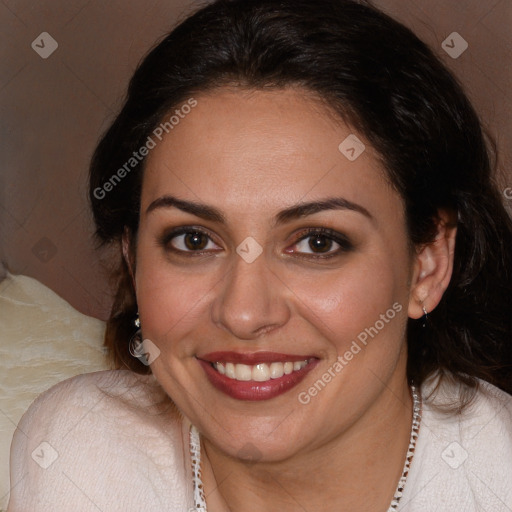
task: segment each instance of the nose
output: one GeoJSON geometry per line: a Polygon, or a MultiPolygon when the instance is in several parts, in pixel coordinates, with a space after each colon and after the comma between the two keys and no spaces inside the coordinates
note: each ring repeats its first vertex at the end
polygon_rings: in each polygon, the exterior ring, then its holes
{"type": "Polygon", "coordinates": [[[286,324],[290,316],[290,311],[286,300],[287,287],[269,266],[263,254],[250,264],[242,258],[235,254],[233,265],[226,277],[222,282],[220,290],[212,306],[212,316],[215,324],[228,331],[235,337],[242,340],[255,340],[263,334],[279,328],[286,324]]]}

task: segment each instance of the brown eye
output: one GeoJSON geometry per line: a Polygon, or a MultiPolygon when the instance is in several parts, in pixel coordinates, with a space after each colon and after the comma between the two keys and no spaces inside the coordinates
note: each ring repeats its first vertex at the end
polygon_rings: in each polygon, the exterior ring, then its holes
{"type": "Polygon", "coordinates": [[[201,254],[205,252],[213,252],[219,248],[212,240],[208,234],[200,230],[191,228],[184,227],[182,228],[178,228],[163,236],[160,241],[161,245],[166,249],[178,253],[191,254],[196,253],[201,254]]]}
{"type": "Polygon", "coordinates": [[[346,236],[333,230],[325,228],[314,228],[307,231],[305,236],[303,236],[293,245],[293,249],[286,252],[298,253],[297,255],[314,259],[317,258],[329,258],[339,256],[354,249],[354,247],[346,236]]]}
{"type": "Polygon", "coordinates": [[[198,232],[188,233],[184,235],[183,242],[187,249],[192,250],[203,250],[206,246],[208,241],[207,237],[203,234],[198,232]]]}
{"type": "Polygon", "coordinates": [[[310,249],[314,252],[318,252],[323,253],[327,252],[331,249],[334,241],[322,235],[316,235],[309,238],[308,244],[310,249]]]}

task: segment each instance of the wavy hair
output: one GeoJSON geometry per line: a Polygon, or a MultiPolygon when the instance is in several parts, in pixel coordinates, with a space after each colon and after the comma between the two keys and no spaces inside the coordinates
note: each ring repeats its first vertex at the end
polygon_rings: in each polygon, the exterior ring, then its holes
{"type": "MultiPolygon", "coordinates": [[[[435,372],[451,377],[475,390],[481,378],[512,394],[512,224],[493,179],[492,146],[485,138],[479,119],[457,80],[422,41],[404,26],[368,4],[349,0],[217,0],[190,15],[149,52],[132,77],[123,109],[98,144],[90,166],[90,198],[99,245],[120,244],[125,228],[136,244],[144,158],[105,194],[105,185],[145,142],[164,117],[195,95],[227,85],[258,89],[297,86],[321,98],[332,112],[367,137],[382,159],[389,180],[404,200],[410,243],[418,249],[434,240],[440,208],[451,210],[458,222],[452,279],[440,303],[428,316],[428,326],[422,329],[421,320],[407,320],[408,378],[418,385],[435,372]]],[[[104,338],[115,367],[125,366],[141,374],[151,370],[129,354],[128,343],[135,330],[133,322],[137,309],[135,293],[126,263],[121,257],[116,275],[117,291],[104,338]]]]}

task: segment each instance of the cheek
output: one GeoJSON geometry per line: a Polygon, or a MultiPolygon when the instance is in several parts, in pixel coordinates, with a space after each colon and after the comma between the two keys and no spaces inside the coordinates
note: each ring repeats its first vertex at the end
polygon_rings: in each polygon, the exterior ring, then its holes
{"type": "Polygon", "coordinates": [[[377,325],[380,335],[396,338],[396,333],[402,331],[403,321],[385,322],[383,329],[381,315],[385,315],[388,321],[389,317],[400,318],[404,315],[397,315],[395,310],[405,311],[407,275],[402,271],[397,271],[396,260],[392,255],[371,257],[357,259],[336,271],[316,275],[314,279],[308,281],[295,277],[293,287],[300,300],[301,314],[335,346],[338,353],[346,350],[359,334],[364,339],[365,330],[377,325]]]}
{"type": "Polygon", "coordinates": [[[153,340],[163,352],[177,346],[171,342],[181,338],[185,332],[190,331],[201,322],[205,322],[203,310],[207,300],[208,292],[213,286],[208,275],[191,272],[181,272],[164,261],[153,252],[148,251],[139,255],[137,262],[137,299],[140,318],[144,337],[153,340]]]}

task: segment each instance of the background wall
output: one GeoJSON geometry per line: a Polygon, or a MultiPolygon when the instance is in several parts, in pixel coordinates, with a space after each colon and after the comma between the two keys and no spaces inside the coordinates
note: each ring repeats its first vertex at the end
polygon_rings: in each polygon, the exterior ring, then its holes
{"type": "MultiPolygon", "coordinates": [[[[1,167],[0,172],[0,256],[10,271],[35,277],[67,300],[81,312],[105,319],[112,298],[103,263],[109,255],[94,250],[92,238],[92,223],[86,200],[86,182],[88,162],[98,139],[120,107],[129,77],[146,51],[199,3],[188,0],[41,0],[0,0],[1,45],[0,50],[1,167]],[[57,48],[50,56],[42,59],[56,44],[57,48]]],[[[410,27],[437,52],[462,81],[500,149],[499,181],[507,207],[512,211],[512,153],[512,95],[510,86],[512,82],[512,2],[508,0],[376,0],[375,4],[410,27]],[[454,58],[464,47],[464,40],[469,44],[465,52],[454,58]],[[455,31],[463,38],[450,36],[455,31]]]]}

